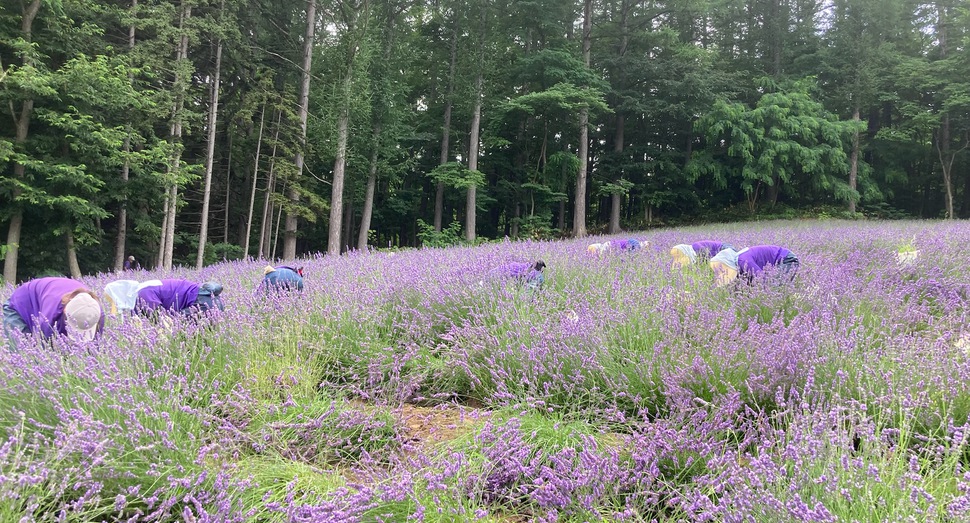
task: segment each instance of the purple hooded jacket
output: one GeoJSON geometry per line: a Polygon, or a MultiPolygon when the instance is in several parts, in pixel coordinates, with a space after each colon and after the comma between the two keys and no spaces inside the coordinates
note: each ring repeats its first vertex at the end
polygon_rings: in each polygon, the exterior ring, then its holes
{"type": "MultiPolygon", "coordinates": [[[[38,326],[45,337],[51,337],[56,332],[60,334],[67,334],[62,298],[67,294],[80,289],[87,290],[83,283],[69,278],[53,277],[48,277],[29,281],[15,289],[8,302],[10,307],[16,311],[27,324],[33,333],[38,326]]],[[[104,327],[104,314],[102,313],[96,332],[99,336],[104,327]]]]}
{"type": "Polygon", "coordinates": [[[698,255],[710,258],[714,256],[725,248],[730,248],[730,245],[716,241],[699,241],[691,244],[691,246],[698,255]]]}
{"type": "Polygon", "coordinates": [[[154,311],[158,309],[179,312],[194,305],[198,297],[200,285],[189,281],[178,279],[162,279],[162,286],[152,286],[143,288],[139,291],[135,310],[141,312],[154,311]]]}
{"type": "Polygon", "coordinates": [[[763,245],[751,247],[739,253],[737,262],[738,264],[739,273],[745,275],[756,275],[762,272],[766,267],[771,266],[780,265],[791,252],[787,249],[782,247],[771,245],[763,245]]]}
{"type": "MultiPolygon", "coordinates": [[[[500,266],[490,271],[493,275],[498,276],[523,280],[531,284],[542,286],[546,278],[541,271],[536,269],[536,263],[522,262],[511,262],[500,266]]],[[[546,267],[543,262],[542,267],[546,267]]]]}
{"type": "Polygon", "coordinates": [[[501,275],[516,278],[528,276],[533,268],[534,264],[526,262],[512,262],[498,267],[497,272],[501,275]]]}

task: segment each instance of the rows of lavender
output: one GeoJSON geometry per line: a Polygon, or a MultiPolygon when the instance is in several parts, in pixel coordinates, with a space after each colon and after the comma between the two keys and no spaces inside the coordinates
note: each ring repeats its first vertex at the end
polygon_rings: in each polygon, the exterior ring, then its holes
{"type": "MultiPolygon", "coordinates": [[[[307,287],[303,294],[269,298],[255,291],[265,262],[227,263],[174,276],[224,282],[226,309],[217,319],[156,325],[133,318],[109,320],[104,338],[87,344],[30,340],[14,351],[0,351],[0,521],[302,522],[307,521],[712,521],[967,521],[970,517],[970,454],[967,450],[970,406],[970,273],[970,224],[930,222],[850,223],[824,221],[745,224],[641,234],[651,245],[637,252],[588,256],[585,241],[498,243],[471,248],[367,253],[304,260],[307,287]],[[674,244],[711,238],[738,245],[783,244],[800,256],[801,268],[793,283],[717,289],[706,267],[672,271],[667,250],[674,244]],[[539,293],[498,277],[492,269],[506,262],[546,261],[546,286],[539,293]],[[900,247],[917,247],[921,254],[914,264],[897,262],[900,247]]],[[[85,281],[98,291],[117,275],[102,275],[85,281]]],[[[140,278],[173,276],[146,272],[140,278]]]]}

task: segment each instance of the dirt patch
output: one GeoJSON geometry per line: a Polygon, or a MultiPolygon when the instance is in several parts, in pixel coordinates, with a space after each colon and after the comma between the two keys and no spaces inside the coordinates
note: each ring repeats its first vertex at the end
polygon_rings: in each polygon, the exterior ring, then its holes
{"type": "Polygon", "coordinates": [[[452,404],[445,404],[432,407],[425,407],[408,404],[404,404],[394,410],[406,430],[405,439],[411,444],[423,448],[434,446],[440,443],[453,440],[469,433],[490,415],[488,411],[452,404]]]}

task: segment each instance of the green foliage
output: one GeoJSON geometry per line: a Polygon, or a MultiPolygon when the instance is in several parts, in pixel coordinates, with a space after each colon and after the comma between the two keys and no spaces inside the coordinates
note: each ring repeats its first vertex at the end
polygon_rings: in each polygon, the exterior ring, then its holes
{"type": "Polygon", "coordinates": [[[243,248],[238,245],[230,243],[214,243],[208,242],[204,252],[204,264],[209,265],[221,261],[232,261],[242,259],[244,255],[243,248]]]}
{"type": "Polygon", "coordinates": [[[621,179],[616,181],[603,184],[599,188],[598,193],[603,196],[611,195],[615,194],[624,195],[624,196],[629,194],[631,189],[634,187],[634,183],[623,179],[621,179]]]}
{"type": "Polygon", "coordinates": [[[433,226],[419,219],[418,224],[419,229],[418,238],[423,246],[435,248],[454,246],[464,243],[464,237],[462,234],[462,224],[458,221],[454,221],[440,231],[436,231],[433,226]]]}
{"type": "MultiPolygon", "coordinates": [[[[430,222],[429,179],[456,190],[479,186],[477,233],[503,237],[518,216],[530,234],[555,234],[543,220],[571,207],[578,166],[578,113],[589,112],[589,228],[596,230],[609,214],[610,195],[623,194],[621,216],[627,225],[697,221],[745,214],[763,216],[762,202],[789,206],[767,214],[842,216],[836,207],[855,200],[869,217],[937,216],[945,211],[949,185],[956,216],[970,213],[961,177],[970,162],[964,148],[970,123],[970,89],[964,73],[970,65],[963,43],[970,17],[947,2],[915,6],[898,0],[837,0],[823,11],[817,4],[778,7],[727,2],[633,8],[621,2],[595,3],[588,66],[583,53],[575,5],[556,0],[532,0],[502,7],[487,3],[335,3],[319,21],[311,75],[306,140],[298,112],[306,1],[286,0],[271,8],[234,0],[196,4],[184,21],[180,3],[166,0],[141,4],[87,0],[43,0],[27,35],[21,8],[0,10],[0,103],[15,120],[25,114],[29,132],[20,142],[13,125],[0,126],[0,161],[9,166],[0,177],[0,228],[13,216],[45,217],[50,225],[22,239],[21,280],[63,262],[58,232],[71,231],[88,253],[81,270],[88,273],[111,265],[122,205],[126,213],[127,251],[156,252],[166,187],[179,186],[176,259],[189,259],[201,205],[199,173],[207,155],[205,124],[215,41],[223,42],[223,87],[219,107],[211,204],[222,213],[212,232],[234,240],[249,226],[251,240],[262,233],[264,201],[274,231],[277,212],[298,216],[299,246],[312,250],[328,237],[331,187],[340,115],[348,115],[344,198],[358,227],[370,172],[374,172],[373,243],[411,245],[419,242],[418,218],[430,222]],[[478,172],[470,172],[456,160],[440,166],[445,111],[451,136],[445,159],[466,159],[468,132],[476,100],[483,106],[478,172]],[[857,130],[860,140],[856,189],[847,186],[845,154],[857,130]],[[175,60],[182,35],[188,39],[188,58],[175,60]],[[248,205],[254,180],[257,187],[251,226],[248,205]],[[176,121],[184,127],[180,139],[169,138],[176,121]],[[280,27],[290,28],[299,38],[280,38],[280,27]],[[298,174],[293,161],[300,150],[305,166],[298,174]],[[479,74],[484,90],[476,99],[479,74]],[[857,110],[861,121],[846,121],[857,110]]],[[[462,208],[463,195],[450,189],[445,195],[445,212],[462,208]]]]}
{"type": "Polygon", "coordinates": [[[551,226],[552,218],[551,213],[542,213],[544,214],[530,215],[520,220],[520,233],[521,237],[537,240],[547,240],[558,239],[562,232],[551,226]]]}
{"type": "Polygon", "coordinates": [[[847,155],[843,149],[844,141],[856,124],[839,121],[810,96],[808,81],[802,81],[775,91],[770,83],[765,85],[766,91],[752,109],[739,102],[720,101],[694,125],[697,130],[704,133],[710,143],[720,144],[718,156],[723,155],[726,161],[719,161],[716,156],[700,155],[699,164],[693,168],[695,175],[709,174],[722,183],[732,179],[739,184],[747,198],[749,209],[753,211],[760,195],[767,187],[794,184],[803,190],[811,190],[843,200],[857,197],[847,186],[842,178],[848,170],[847,155]]]}
{"type": "Polygon", "coordinates": [[[434,182],[443,183],[449,187],[460,189],[466,189],[473,186],[478,187],[485,185],[485,179],[484,174],[477,170],[473,171],[468,169],[459,162],[448,162],[433,169],[428,175],[434,182]]]}
{"type": "Polygon", "coordinates": [[[580,88],[568,83],[558,83],[547,90],[526,94],[502,104],[500,110],[503,117],[507,118],[515,115],[519,117],[523,115],[565,118],[572,116],[576,111],[585,108],[590,110],[591,115],[596,115],[611,112],[604,100],[603,92],[590,88],[580,88]]]}

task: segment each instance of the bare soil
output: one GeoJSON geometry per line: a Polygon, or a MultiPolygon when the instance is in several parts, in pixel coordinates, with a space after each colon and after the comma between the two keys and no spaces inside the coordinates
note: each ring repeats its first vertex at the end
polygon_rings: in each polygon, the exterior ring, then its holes
{"type": "Polygon", "coordinates": [[[406,429],[404,436],[407,441],[419,448],[425,448],[432,447],[438,444],[456,439],[468,434],[489,416],[488,411],[455,404],[444,404],[431,407],[403,404],[394,411],[406,429]]]}

